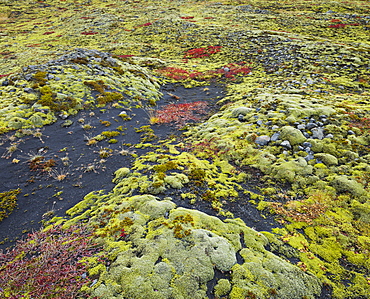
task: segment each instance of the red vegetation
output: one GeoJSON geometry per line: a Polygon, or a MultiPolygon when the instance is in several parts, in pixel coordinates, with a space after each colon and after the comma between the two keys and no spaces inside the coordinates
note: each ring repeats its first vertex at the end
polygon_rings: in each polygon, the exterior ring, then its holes
{"type": "Polygon", "coordinates": [[[153,122],[162,124],[165,123],[169,123],[173,122],[180,126],[184,126],[186,122],[191,121],[199,121],[200,117],[195,114],[206,114],[207,112],[206,110],[208,106],[207,102],[201,101],[200,101],[190,103],[170,104],[163,107],[159,110],[155,111],[154,116],[150,118],[153,122]]]}
{"type": "Polygon", "coordinates": [[[136,26],[139,27],[144,27],[152,25],[153,24],[149,22],[147,23],[136,26]]]}
{"type": "Polygon", "coordinates": [[[55,33],[55,31],[52,31],[48,32],[44,32],[43,35],[49,35],[55,33]]]}
{"type": "Polygon", "coordinates": [[[197,48],[186,51],[183,58],[198,58],[207,57],[218,52],[220,52],[220,48],[221,50],[222,46],[209,46],[206,48],[197,48]]]}
{"type": "Polygon", "coordinates": [[[357,26],[361,25],[359,23],[355,23],[349,24],[337,23],[339,24],[332,24],[327,27],[332,28],[343,28],[347,26],[357,26]]]}
{"type": "Polygon", "coordinates": [[[125,58],[132,57],[135,55],[117,55],[117,57],[121,58],[125,58]]]}
{"type": "Polygon", "coordinates": [[[98,251],[97,245],[92,242],[92,234],[84,226],[72,226],[67,229],[63,229],[59,226],[45,231],[39,231],[28,235],[26,240],[19,241],[15,247],[10,251],[5,253],[0,252],[0,297],[2,297],[2,293],[6,294],[6,298],[54,298],[71,299],[75,298],[82,286],[87,283],[91,283],[90,278],[86,274],[86,265],[80,262],[81,258],[91,256],[98,251]]]}
{"type": "Polygon", "coordinates": [[[218,69],[205,72],[197,72],[199,71],[191,72],[183,69],[171,67],[167,67],[163,69],[156,71],[165,77],[177,80],[190,80],[192,79],[202,81],[208,80],[214,78],[223,78],[234,79],[238,75],[245,75],[251,72],[251,68],[245,65],[245,62],[241,62],[237,63],[230,63],[218,69]]]}
{"type": "Polygon", "coordinates": [[[80,34],[85,35],[93,35],[98,34],[98,32],[88,31],[87,32],[83,32],[80,34]]]}
{"type": "Polygon", "coordinates": [[[179,17],[182,19],[192,19],[195,17],[193,16],[187,16],[183,17],[179,17]]]}

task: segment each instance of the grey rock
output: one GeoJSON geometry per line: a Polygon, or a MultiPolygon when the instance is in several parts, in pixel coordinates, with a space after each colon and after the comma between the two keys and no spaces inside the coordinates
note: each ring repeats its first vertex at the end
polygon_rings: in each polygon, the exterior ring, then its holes
{"type": "Polygon", "coordinates": [[[325,138],[333,138],[334,137],[333,134],[329,134],[325,135],[325,138]]]}
{"type": "Polygon", "coordinates": [[[28,88],[24,88],[24,91],[28,93],[30,93],[34,92],[34,89],[32,88],[26,87],[28,88]]]}
{"type": "Polygon", "coordinates": [[[290,142],[288,140],[285,140],[279,144],[285,148],[290,149],[292,148],[290,142]]]}
{"type": "Polygon", "coordinates": [[[350,135],[355,135],[355,132],[351,130],[348,130],[347,134],[350,135]]]}
{"type": "Polygon", "coordinates": [[[303,135],[307,138],[311,137],[309,136],[311,135],[306,132],[303,132],[303,135]]]}
{"type": "Polygon", "coordinates": [[[306,141],[307,142],[303,142],[302,145],[302,146],[307,147],[312,147],[312,144],[311,143],[306,141]]]}
{"type": "Polygon", "coordinates": [[[313,139],[317,139],[322,140],[324,137],[324,129],[322,128],[314,128],[310,131],[312,132],[312,137],[313,139]]]}
{"type": "Polygon", "coordinates": [[[255,141],[255,143],[256,143],[263,146],[263,145],[267,145],[271,139],[270,138],[268,135],[261,135],[263,136],[258,136],[255,141]]]}
{"type": "Polygon", "coordinates": [[[276,130],[280,128],[279,126],[275,125],[274,126],[273,125],[271,129],[273,130],[276,130]]]}
{"type": "Polygon", "coordinates": [[[59,117],[62,119],[66,119],[70,116],[68,114],[64,114],[63,113],[59,114],[59,117]]]}
{"type": "Polygon", "coordinates": [[[303,124],[299,124],[297,127],[297,129],[302,130],[300,131],[305,130],[306,126],[303,124]]]}
{"type": "Polygon", "coordinates": [[[307,79],[306,82],[306,84],[310,85],[314,84],[314,81],[311,79],[307,79]]]}
{"type": "Polygon", "coordinates": [[[32,80],[33,76],[32,74],[27,74],[23,77],[25,77],[25,80],[30,81],[32,80]]]}
{"type": "Polygon", "coordinates": [[[270,140],[273,141],[277,141],[278,140],[280,136],[280,132],[277,132],[272,135],[270,140]]]}
{"type": "Polygon", "coordinates": [[[310,130],[318,126],[316,125],[318,124],[311,122],[310,122],[305,126],[307,130],[310,130]]]}
{"type": "Polygon", "coordinates": [[[262,120],[259,120],[255,123],[258,123],[256,124],[260,126],[264,123],[263,122],[262,120]]]}
{"type": "Polygon", "coordinates": [[[47,79],[49,80],[54,79],[55,76],[51,74],[47,74],[47,79]]]}
{"type": "Polygon", "coordinates": [[[313,154],[308,154],[308,155],[303,158],[307,161],[307,162],[314,159],[314,158],[313,154]]]}

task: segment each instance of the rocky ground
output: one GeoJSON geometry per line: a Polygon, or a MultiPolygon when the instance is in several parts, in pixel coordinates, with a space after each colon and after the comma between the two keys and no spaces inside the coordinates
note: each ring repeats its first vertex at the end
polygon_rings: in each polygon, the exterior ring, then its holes
{"type": "MultiPolygon", "coordinates": [[[[4,1],[0,2],[0,127],[1,133],[0,234],[3,252],[0,258],[0,296],[8,298],[163,298],[367,298],[370,291],[370,218],[369,189],[370,163],[370,64],[370,4],[366,1],[200,1],[4,1]],[[94,249],[67,261],[50,249],[56,230],[60,236],[88,231],[94,249]],[[28,278],[29,283],[16,283],[14,268],[23,269],[22,276],[44,258],[57,268],[67,263],[79,265],[72,279],[81,283],[73,293],[70,287],[76,283],[54,274],[28,278]],[[40,235],[27,233],[41,229],[49,246],[44,249],[40,235]],[[25,245],[13,245],[23,234],[25,245]],[[47,283],[53,275],[59,282],[47,283]]],[[[79,248],[88,244],[86,235],[72,242],[63,242],[79,248]]]]}

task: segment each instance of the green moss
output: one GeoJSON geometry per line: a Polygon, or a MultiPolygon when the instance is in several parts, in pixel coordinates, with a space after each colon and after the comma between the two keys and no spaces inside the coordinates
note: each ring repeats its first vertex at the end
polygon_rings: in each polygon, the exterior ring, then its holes
{"type": "Polygon", "coordinates": [[[338,164],[338,159],[334,156],[330,154],[324,153],[318,153],[314,155],[315,157],[315,158],[319,159],[327,166],[339,165],[338,164]]]}
{"type": "Polygon", "coordinates": [[[21,193],[21,189],[17,188],[19,189],[15,189],[3,192],[0,193],[0,222],[5,218],[7,218],[17,206],[17,195],[21,193]]]}
{"type": "Polygon", "coordinates": [[[293,127],[289,126],[283,126],[285,127],[281,128],[281,132],[280,139],[283,140],[287,140],[289,141],[291,145],[296,145],[304,142],[307,138],[303,135],[301,131],[293,127]]]}
{"type": "Polygon", "coordinates": [[[337,176],[331,181],[331,185],[339,192],[349,192],[355,196],[361,196],[365,194],[366,192],[362,184],[361,184],[356,181],[345,176],[337,176]]]}

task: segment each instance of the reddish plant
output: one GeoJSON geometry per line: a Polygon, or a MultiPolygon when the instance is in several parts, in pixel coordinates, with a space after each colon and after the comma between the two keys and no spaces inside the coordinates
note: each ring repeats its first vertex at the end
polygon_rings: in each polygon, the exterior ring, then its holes
{"type": "Polygon", "coordinates": [[[238,75],[245,75],[251,72],[251,68],[247,66],[245,62],[241,62],[237,63],[230,63],[218,69],[205,72],[197,72],[199,71],[191,72],[183,69],[171,67],[167,67],[163,69],[156,71],[165,77],[177,80],[188,80],[195,79],[193,80],[203,81],[208,80],[214,78],[222,78],[222,77],[230,79],[234,79],[238,75]]]}
{"type": "Polygon", "coordinates": [[[83,32],[80,34],[85,35],[93,35],[98,34],[98,32],[88,31],[87,32],[83,32]]]}
{"type": "Polygon", "coordinates": [[[332,24],[327,27],[331,28],[343,28],[347,25],[345,24],[339,23],[337,24],[332,24]]]}
{"type": "Polygon", "coordinates": [[[100,249],[93,243],[92,234],[86,227],[74,225],[67,229],[63,229],[58,225],[46,231],[39,231],[28,235],[26,240],[19,241],[11,251],[4,253],[0,250],[0,297],[16,299],[19,298],[52,298],[71,299],[75,298],[82,286],[87,283],[91,283],[91,279],[86,274],[87,269],[84,263],[78,262],[84,257],[91,256],[100,249]]]}
{"type": "Polygon", "coordinates": [[[192,19],[195,17],[193,16],[187,16],[183,17],[179,17],[182,19],[192,19]]]}
{"type": "Polygon", "coordinates": [[[160,124],[173,122],[180,126],[184,126],[186,122],[191,121],[199,121],[200,117],[195,114],[205,114],[208,106],[207,102],[201,101],[200,101],[190,103],[170,104],[163,107],[159,110],[154,111],[153,115],[151,115],[150,119],[151,123],[158,123],[160,124]]]}
{"type": "Polygon", "coordinates": [[[149,22],[147,23],[136,26],[139,27],[144,27],[152,25],[153,24],[149,22]]]}
{"type": "Polygon", "coordinates": [[[183,58],[187,59],[194,58],[198,58],[207,57],[218,52],[220,52],[220,48],[221,50],[222,46],[209,46],[206,48],[197,48],[186,51],[183,58]]]}
{"type": "Polygon", "coordinates": [[[52,31],[48,32],[44,32],[43,35],[49,35],[55,33],[55,31],[52,31]]]}

